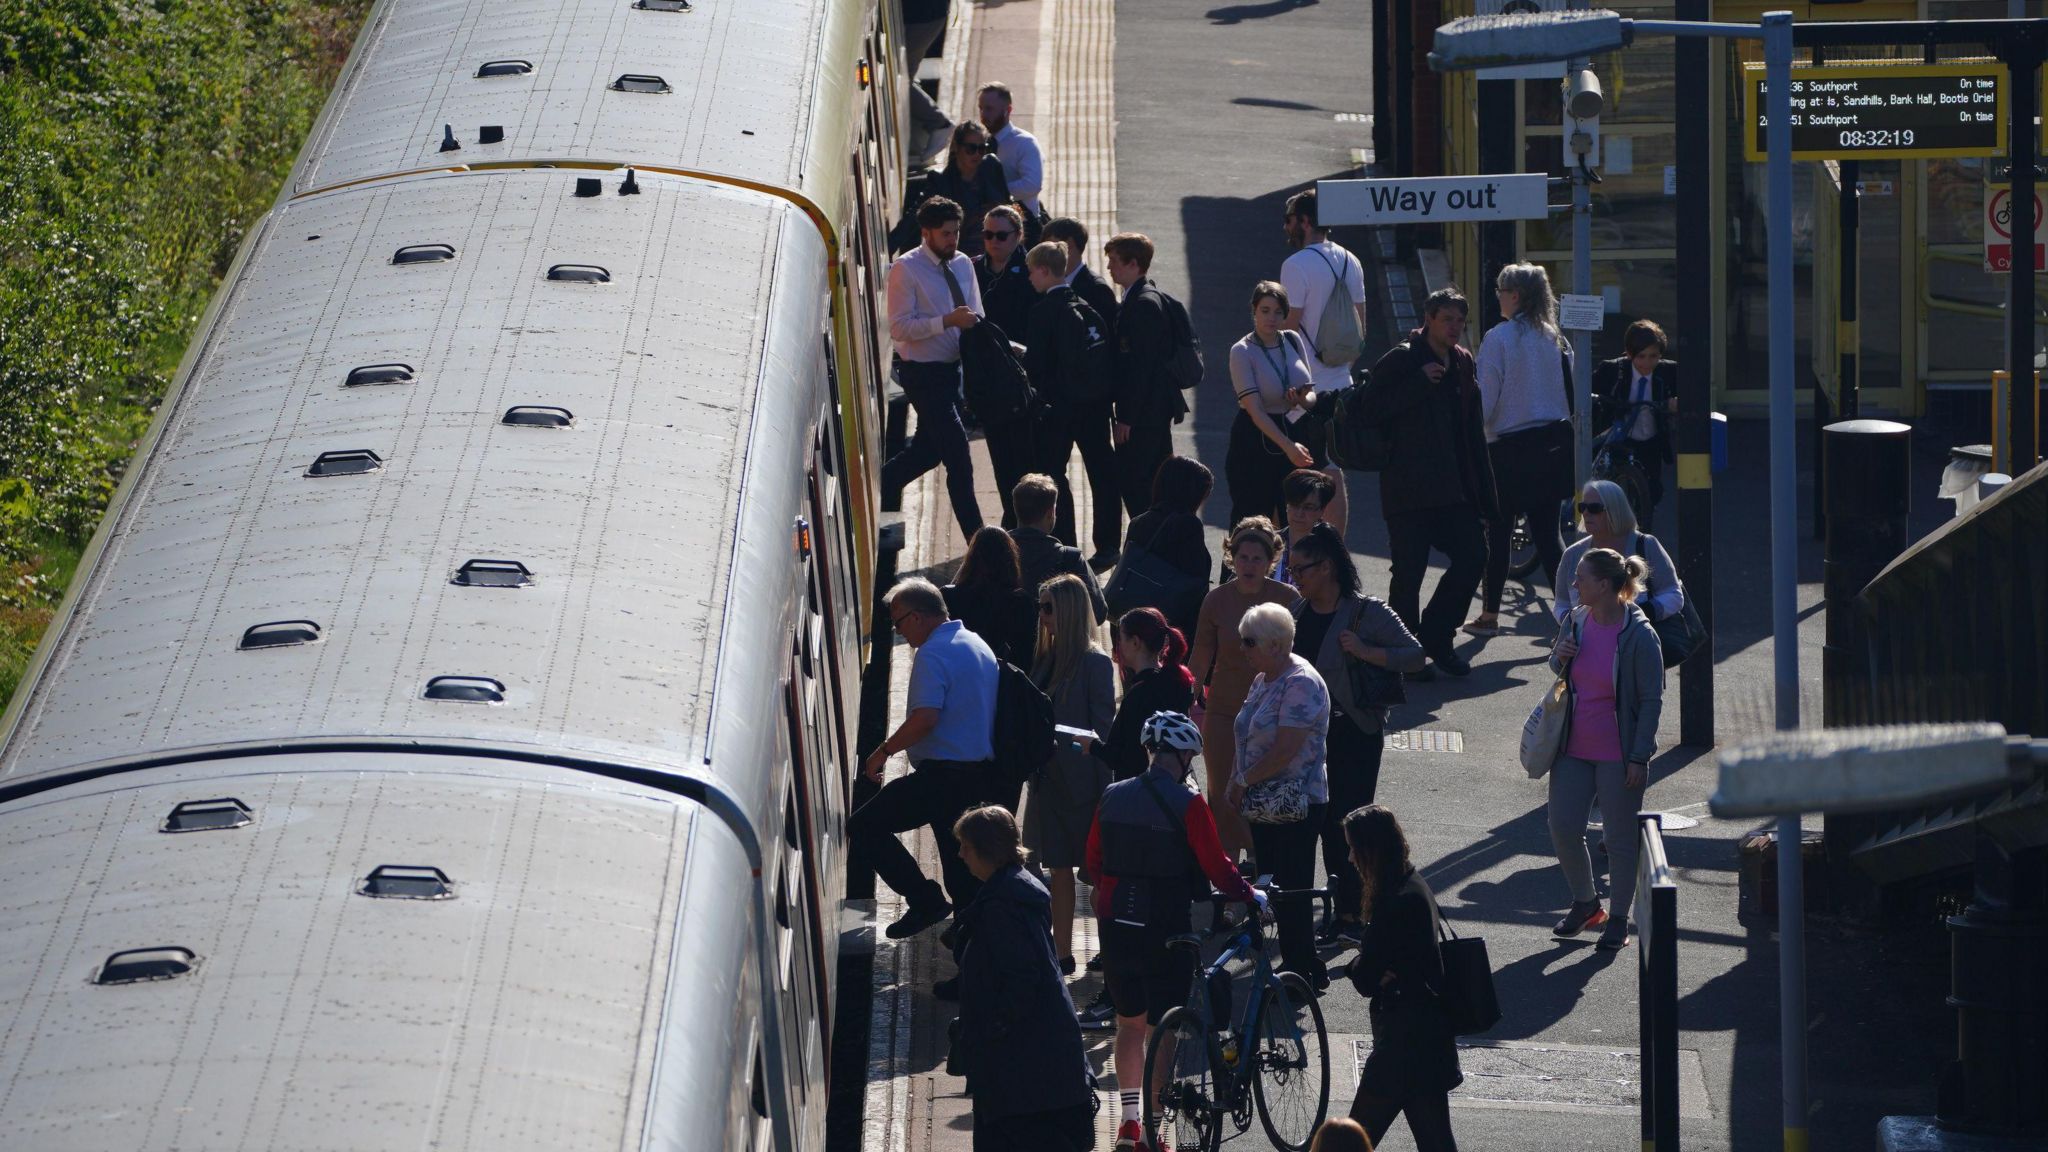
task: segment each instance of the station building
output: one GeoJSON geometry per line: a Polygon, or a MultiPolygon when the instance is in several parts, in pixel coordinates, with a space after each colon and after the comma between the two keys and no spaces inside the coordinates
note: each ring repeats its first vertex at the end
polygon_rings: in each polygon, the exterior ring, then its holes
{"type": "MultiPolygon", "coordinates": [[[[1818,391],[1837,412],[1846,373],[1856,379],[1862,412],[1919,416],[1931,410],[1985,409],[1992,373],[2004,366],[2003,276],[1984,272],[1984,204],[1989,158],[1795,163],[1794,238],[1800,319],[1796,325],[1802,408],[1818,391]],[[1855,323],[1841,323],[1845,268],[1857,295],[1855,323]],[[1856,206],[1844,213],[1845,186],[1862,190],[1856,206]]],[[[1648,37],[1593,63],[1604,90],[1600,183],[1592,188],[1592,280],[1609,305],[1606,326],[1594,339],[1597,358],[1617,357],[1627,324],[1650,317],[1677,335],[1676,290],[1680,275],[1711,276],[1714,408],[1738,416],[1767,406],[1766,165],[1744,158],[1742,69],[1761,60],[1761,42],[1710,42],[1711,83],[1705,92],[1679,92],[1672,39],[1648,37]],[[1679,269],[1674,159],[1677,118],[1703,106],[1711,125],[1711,267],[1679,269]]],[[[1473,72],[1437,74],[1426,63],[1433,28],[1453,18],[1501,9],[1493,0],[1376,0],[1375,141],[1379,162],[1393,174],[1421,176],[1521,171],[1565,176],[1561,91],[1556,79],[1478,80],[1473,72]]],[[[1421,244],[1441,243],[1451,277],[1466,290],[1485,323],[1497,319],[1489,288],[1493,271],[1510,259],[1546,264],[1560,292],[1571,285],[1571,215],[1565,210],[1542,222],[1443,225],[1421,244]]],[[[1714,0],[1709,19],[1753,23],[1767,10],[1790,9],[1798,22],[2003,18],[2004,0],[1853,0],[1847,3],[1785,3],[1780,0],[1714,0]]],[[[1824,63],[1889,58],[1921,61],[1920,47],[1830,51],[1824,63]]],[[[1630,18],[1671,20],[1679,16],[1671,2],[1605,4],[1630,18]]],[[[1943,61],[1991,54],[1984,48],[1943,48],[1943,61]]]]}

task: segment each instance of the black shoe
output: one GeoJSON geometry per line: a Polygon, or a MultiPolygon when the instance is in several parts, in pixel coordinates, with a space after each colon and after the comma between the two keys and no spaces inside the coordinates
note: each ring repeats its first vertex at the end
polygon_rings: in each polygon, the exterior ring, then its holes
{"type": "Polygon", "coordinates": [[[936,982],[932,988],[932,994],[936,999],[947,1002],[958,1002],[960,995],[960,978],[957,976],[936,982]]]}
{"type": "Polygon", "coordinates": [[[942,900],[937,904],[920,909],[914,906],[907,910],[904,915],[888,926],[885,933],[888,938],[897,940],[908,939],[945,920],[952,913],[951,905],[942,900]]]}
{"type": "Polygon", "coordinates": [[[1059,958],[1060,969],[1063,976],[1073,976],[1077,970],[1076,958],[1070,955],[1059,958]]]}
{"type": "Polygon", "coordinates": [[[1113,1029],[1115,1025],[1115,1009],[1105,988],[1088,1007],[1077,1013],[1077,1020],[1083,1031],[1097,1031],[1113,1029]]]}
{"type": "Polygon", "coordinates": [[[1099,550],[1088,559],[1088,565],[1095,573],[1100,574],[1114,568],[1120,560],[1120,551],[1113,549],[1099,550]]]}
{"type": "Polygon", "coordinates": [[[1454,677],[1463,677],[1470,674],[1472,665],[1447,645],[1430,654],[1431,663],[1437,668],[1454,677]]]}
{"type": "Polygon", "coordinates": [[[1100,973],[1103,969],[1103,963],[1101,954],[1099,952],[1095,955],[1090,957],[1085,966],[1086,971],[1093,973],[1100,973]]]}
{"type": "Polygon", "coordinates": [[[1595,945],[1599,951],[1617,951],[1626,947],[1629,942],[1628,921],[1626,917],[1615,916],[1609,919],[1595,945]]]}
{"type": "Polygon", "coordinates": [[[1608,922],[1608,914],[1598,900],[1585,902],[1574,902],[1567,912],[1553,928],[1553,938],[1568,939],[1576,937],[1589,928],[1598,927],[1608,922]]]}

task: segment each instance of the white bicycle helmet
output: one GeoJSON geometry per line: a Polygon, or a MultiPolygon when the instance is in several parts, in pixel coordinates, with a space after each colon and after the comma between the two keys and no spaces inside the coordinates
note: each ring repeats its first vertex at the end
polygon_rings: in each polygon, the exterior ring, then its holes
{"type": "Polygon", "coordinates": [[[1197,753],[1202,752],[1202,737],[1199,729],[1188,716],[1178,712],[1160,711],[1153,714],[1145,721],[1141,731],[1140,743],[1148,750],[1157,751],[1164,748],[1197,753]]]}

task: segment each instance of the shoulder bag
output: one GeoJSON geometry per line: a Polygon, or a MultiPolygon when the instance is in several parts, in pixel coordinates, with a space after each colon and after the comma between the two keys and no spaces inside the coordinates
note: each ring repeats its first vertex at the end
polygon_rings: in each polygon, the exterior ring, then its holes
{"type": "Polygon", "coordinates": [[[1248,788],[1243,797],[1241,814],[1247,822],[1255,824],[1289,824],[1304,821],[1308,815],[1309,799],[1305,781],[1300,777],[1267,780],[1248,788]]]}
{"type": "Polygon", "coordinates": [[[1462,938],[1446,925],[1439,912],[1436,916],[1440,953],[1445,976],[1439,1000],[1456,1035],[1467,1036],[1487,1032],[1500,1020],[1501,1014],[1486,947],[1481,937],[1462,938]]]}
{"type": "MultiPolygon", "coordinates": [[[[1346,654],[1346,664],[1353,705],[1362,708],[1374,708],[1382,710],[1406,703],[1404,678],[1398,673],[1346,654]]],[[[1355,635],[1365,604],[1364,599],[1354,598],[1354,607],[1349,628],[1355,635]]]]}
{"type": "MultiPolygon", "coordinates": [[[[1660,642],[1663,666],[1667,669],[1680,665],[1702,646],[1706,637],[1704,625],[1681,581],[1679,583],[1682,605],[1678,613],[1649,621],[1660,642]]],[[[1634,554],[1648,565],[1644,542],[1649,534],[1638,532],[1634,554]]],[[[1647,574],[1644,597],[1646,604],[1650,593],[1649,578],[1647,574]]]]}
{"type": "MultiPolygon", "coordinates": [[[[1566,743],[1569,731],[1572,695],[1569,679],[1570,661],[1525,721],[1520,742],[1520,761],[1530,779],[1540,779],[1547,775],[1566,743]]],[[[1571,618],[1574,640],[1579,636],[1580,610],[1575,609],[1571,618]]]]}

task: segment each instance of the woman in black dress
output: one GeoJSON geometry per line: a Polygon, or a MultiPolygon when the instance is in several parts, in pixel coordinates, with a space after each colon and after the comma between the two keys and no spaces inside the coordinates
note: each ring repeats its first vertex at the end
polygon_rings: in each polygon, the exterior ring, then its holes
{"type": "Polygon", "coordinates": [[[1438,934],[1439,913],[1429,887],[1411,863],[1406,837],[1392,811],[1381,805],[1368,805],[1348,813],[1343,824],[1353,863],[1363,881],[1364,937],[1348,972],[1359,993],[1369,998],[1373,1049],[1362,1070],[1358,1092],[1350,1111],[1377,1147],[1397,1115],[1405,1114],[1418,1152],[1455,1152],[1447,1093],[1462,1082],[1452,1026],[1438,1000],[1445,981],[1438,934]]]}

